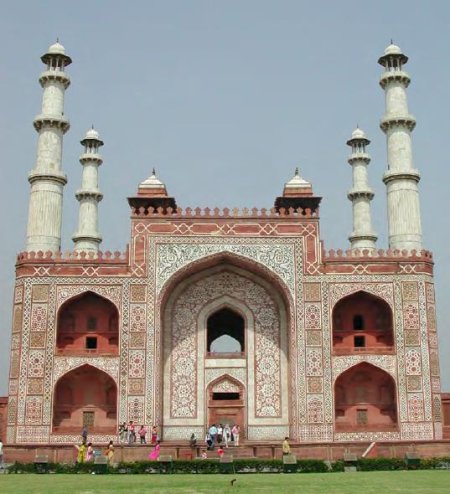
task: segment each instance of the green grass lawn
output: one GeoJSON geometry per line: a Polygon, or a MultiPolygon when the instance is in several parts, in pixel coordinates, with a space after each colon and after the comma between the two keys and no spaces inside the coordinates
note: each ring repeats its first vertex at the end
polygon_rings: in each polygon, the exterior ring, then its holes
{"type": "Polygon", "coordinates": [[[0,494],[20,494],[24,493],[43,494],[102,494],[123,493],[130,494],[150,492],[165,494],[186,494],[203,493],[214,494],[231,493],[240,494],[247,493],[296,494],[423,494],[450,494],[450,471],[396,471],[392,472],[369,472],[314,474],[259,474],[169,475],[100,475],[78,474],[71,475],[55,474],[38,475],[34,474],[10,475],[0,475],[0,494]],[[233,487],[229,484],[232,478],[237,479],[233,487]]]}

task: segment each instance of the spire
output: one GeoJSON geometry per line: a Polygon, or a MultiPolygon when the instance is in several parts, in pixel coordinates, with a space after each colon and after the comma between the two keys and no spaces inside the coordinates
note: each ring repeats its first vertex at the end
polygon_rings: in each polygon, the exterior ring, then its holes
{"type": "Polygon", "coordinates": [[[64,94],[71,82],[64,68],[71,63],[71,59],[66,54],[63,46],[58,42],[49,47],[48,51],[41,58],[46,67],[39,80],[43,89],[42,108],[41,113],[34,119],[34,127],[38,133],[37,156],[35,167],[30,173],[28,179],[31,185],[29,205],[26,250],[31,251],[60,251],[61,237],[62,209],[63,192],[64,186],[67,182],[66,176],[62,170],[62,158],[63,136],[69,128],[69,122],[64,116],[64,94]]]}
{"type": "Polygon", "coordinates": [[[415,118],[409,113],[406,90],[410,82],[410,77],[403,69],[403,65],[407,63],[408,58],[397,45],[391,43],[386,49],[378,61],[385,69],[380,79],[380,84],[386,93],[385,114],[379,125],[386,135],[388,168],[383,178],[387,191],[388,228],[389,232],[389,247],[393,249],[422,250],[422,243],[421,219],[418,186],[420,175],[413,163],[411,135],[416,123],[415,118]]]}
{"type": "Polygon", "coordinates": [[[74,234],[72,238],[75,243],[75,251],[80,251],[98,253],[98,248],[102,238],[98,230],[98,203],[102,200],[103,196],[98,187],[98,168],[103,162],[98,150],[104,144],[100,139],[98,132],[93,127],[87,131],[85,138],[80,142],[84,147],[84,151],[80,157],[80,162],[83,168],[81,189],[76,192],[76,197],[80,204],[79,213],[78,231],[74,234]]]}
{"type": "Polygon", "coordinates": [[[370,157],[366,150],[366,146],[371,144],[363,130],[358,127],[353,132],[351,138],[346,144],[350,146],[352,151],[350,156],[348,162],[352,167],[353,182],[352,187],[348,194],[348,198],[352,202],[353,216],[353,231],[349,238],[352,250],[360,249],[367,249],[371,250],[375,249],[377,237],[372,228],[370,204],[374,196],[374,194],[368,183],[368,178],[367,167],[370,162],[370,157]]]}

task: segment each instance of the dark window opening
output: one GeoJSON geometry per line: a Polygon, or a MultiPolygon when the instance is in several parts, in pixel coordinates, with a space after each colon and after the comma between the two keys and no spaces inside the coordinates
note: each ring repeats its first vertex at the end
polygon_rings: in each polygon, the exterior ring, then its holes
{"type": "Polygon", "coordinates": [[[355,336],[354,339],[354,347],[358,348],[365,347],[365,337],[363,336],[355,336]]]}
{"type": "Polygon", "coordinates": [[[97,328],[97,319],[94,317],[91,316],[87,318],[87,330],[90,331],[95,331],[97,328]]]}
{"type": "Polygon", "coordinates": [[[355,315],[353,318],[353,329],[356,330],[364,330],[364,319],[362,315],[355,315]]]}
{"type": "Polygon", "coordinates": [[[212,399],[215,400],[239,400],[240,398],[240,393],[236,392],[214,392],[212,395],[212,399]]]}
{"type": "Polygon", "coordinates": [[[95,337],[87,337],[86,340],[86,349],[97,349],[97,338],[95,337]]]}
{"type": "Polygon", "coordinates": [[[216,312],[209,317],[207,323],[207,352],[222,353],[233,353],[245,351],[245,323],[243,318],[235,312],[227,308],[225,308],[216,312]]]}

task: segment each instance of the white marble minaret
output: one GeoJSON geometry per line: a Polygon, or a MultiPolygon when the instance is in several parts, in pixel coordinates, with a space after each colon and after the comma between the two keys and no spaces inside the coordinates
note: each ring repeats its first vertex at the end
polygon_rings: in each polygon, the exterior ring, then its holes
{"type": "Polygon", "coordinates": [[[98,187],[98,168],[102,163],[102,158],[99,153],[99,149],[103,144],[99,137],[99,133],[92,128],[87,132],[85,138],[80,142],[84,147],[84,152],[80,157],[80,162],[83,166],[82,181],[81,189],[77,190],[76,197],[80,204],[79,213],[78,231],[74,234],[72,238],[75,243],[74,247],[76,251],[92,252],[97,253],[102,238],[98,230],[98,203],[102,200],[103,196],[98,187]]]}
{"type": "Polygon", "coordinates": [[[69,128],[69,122],[64,116],[64,97],[65,91],[70,84],[70,79],[63,69],[72,62],[66,54],[63,46],[58,42],[51,46],[41,58],[47,69],[41,74],[39,81],[43,89],[42,111],[34,120],[34,126],[39,135],[37,147],[37,156],[35,168],[30,172],[28,179],[31,185],[27,232],[27,251],[59,251],[61,242],[62,207],[64,186],[67,182],[66,176],[62,170],[62,158],[63,136],[69,128]]]}
{"type": "Polygon", "coordinates": [[[391,44],[386,49],[383,56],[378,61],[385,69],[380,80],[380,85],[385,91],[385,114],[380,124],[381,129],[385,132],[387,140],[387,147],[388,169],[384,175],[383,179],[387,189],[388,226],[389,234],[389,247],[393,249],[422,250],[422,240],[421,221],[418,184],[420,177],[418,170],[414,167],[412,153],[411,132],[414,128],[416,122],[413,116],[409,113],[408,108],[406,89],[410,82],[409,74],[402,70],[408,59],[397,45],[391,44]]]}
{"type": "Polygon", "coordinates": [[[351,190],[348,193],[348,198],[352,202],[353,216],[353,231],[349,238],[352,250],[360,249],[367,249],[371,250],[375,249],[377,237],[372,228],[371,211],[371,204],[374,194],[368,183],[368,175],[367,168],[370,161],[370,157],[366,150],[366,146],[370,143],[365,134],[361,129],[357,128],[352,134],[351,139],[347,141],[347,145],[351,146],[352,152],[347,162],[352,166],[352,173],[353,181],[351,190]]]}

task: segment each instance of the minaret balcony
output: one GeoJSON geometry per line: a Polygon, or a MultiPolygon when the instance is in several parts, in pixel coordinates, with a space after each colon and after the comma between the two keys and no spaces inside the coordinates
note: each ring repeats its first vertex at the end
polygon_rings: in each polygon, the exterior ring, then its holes
{"type": "Polygon", "coordinates": [[[394,171],[388,170],[383,176],[383,184],[387,184],[394,181],[401,180],[410,180],[416,183],[420,182],[420,175],[419,171],[415,169],[410,169],[412,170],[408,170],[394,171]]]}
{"type": "Polygon", "coordinates": [[[380,86],[384,89],[390,83],[395,82],[399,82],[403,84],[406,89],[409,85],[411,80],[408,74],[404,71],[387,71],[382,74],[379,82],[380,86]]]}
{"type": "Polygon", "coordinates": [[[369,154],[365,152],[354,152],[349,156],[347,162],[351,165],[356,162],[361,161],[362,161],[368,164],[371,160],[369,154]]]}
{"type": "Polygon", "coordinates": [[[33,125],[36,131],[40,131],[44,127],[56,127],[61,129],[65,134],[69,130],[70,126],[69,120],[62,116],[48,115],[40,114],[33,120],[33,125]]]}
{"type": "Polygon", "coordinates": [[[29,173],[28,178],[29,183],[32,184],[39,181],[49,181],[58,184],[62,185],[66,185],[67,181],[67,177],[66,174],[61,172],[52,170],[35,168],[29,173]]]}
{"type": "Polygon", "coordinates": [[[98,202],[102,200],[103,196],[103,194],[98,190],[79,190],[75,193],[75,197],[80,201],[84,199],[94,199],[98,202]]]}
{"type": "Polygon", "coordinates": [[[353,200],[359,198],[365,198],[369,200],[372,200],[374,196],[374,191],[373,193],[372,189],[368,188],[369,189],[361,189],[363,190],[356,189],[352,189],[348,192],[347,196],[349,200],[353,200]]]}
{"type": "Polygon", "coordinates": [[[81,153],[79,160],[81,164],[87,163],[90,162],[94,162],[99,165],[103,164],[103,160],[101,155],[97,153],[83,153],[82,155],[81,153]]]}
{"type": "Polygon", "coordinates": [[[48,81],[54,81],[62,83],[65,90],[69,87],[71,82],[69,76],[64,72],[60,70],[49,70],[42,73],[39,79],[40,85],[44,88],[48,81]]]}
{"type": "Polygon", "coordinates": [[[381,119],[380,124],[380,128],[386,133],[390,128],[397,127],[406,127],[410,132],[415,128],[416,122],[414,116],[410,115],[395,115],[393,116],[388,116],[381,119]]]}

